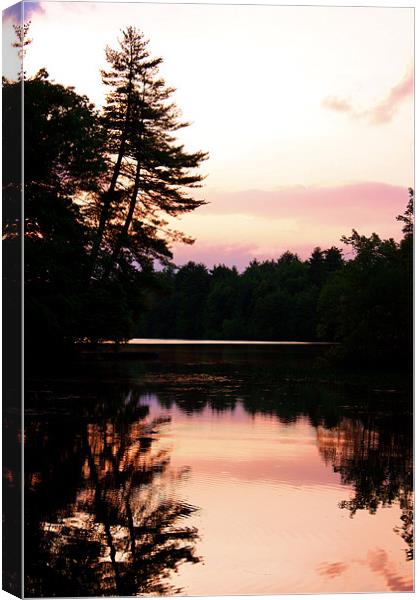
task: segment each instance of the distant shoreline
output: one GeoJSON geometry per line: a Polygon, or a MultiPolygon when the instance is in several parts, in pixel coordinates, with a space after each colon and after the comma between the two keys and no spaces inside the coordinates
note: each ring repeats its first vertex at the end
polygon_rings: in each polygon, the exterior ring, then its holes
{"type": "MultiPolygon", "coordinates": [[[[184,339],[167,339],[145,338],[134,338],[126,342],[121,344],[121,346],[130,345],[203,345],[253,345],[298,346],[326,346],[337,345],[336,342],[297,341],[263,341],[241,340],[206,340],[184,339]]],[[[112,341],[104,341],[99,345],[104,345],[115,344],[112,341]]]]}

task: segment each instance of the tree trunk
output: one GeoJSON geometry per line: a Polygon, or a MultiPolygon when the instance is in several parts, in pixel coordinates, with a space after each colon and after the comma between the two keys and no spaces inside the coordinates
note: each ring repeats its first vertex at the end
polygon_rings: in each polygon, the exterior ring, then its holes
{"type": "Polygon", "coordinates": [[[128,127],[131,115],[132,95],[130,90],[127,101],[127,106],[124,127],[121,137],[119,150],[116,163],[115,163],[111,180],[108,190],[104,196],[104,203],[101,211],[98,228],[94,240],[90,257],[91,267],[89,277],[91,279],[93,275],[98,258],[100,248],[103,238],[110,211],[112,199],[115,193],[117,181],[121,171],[122,162],[127,141],[128,127]]]}
{"type": "Polygon", "coordinates": [[[140,178],[141,166],[140,161],[138,158],[136,169],[135,180],[133,190],[131,195],[129,209],[121,232],[117,239],[110,261],[105,270],[103,276],[103,280],[105,280],[109,277],[120,254],[123,245],[128,233],[133,217],[137,199],[137,197],[140,187],[140,178]]]}

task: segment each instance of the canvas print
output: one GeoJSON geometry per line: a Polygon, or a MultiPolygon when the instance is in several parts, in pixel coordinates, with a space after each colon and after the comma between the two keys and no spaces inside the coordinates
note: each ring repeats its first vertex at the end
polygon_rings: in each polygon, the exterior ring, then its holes
{"type": "Polygon", "coordinates": [[[413,323],[414,145],[413,128],[414,8],[97,2],[23,2],[3,9],[3,291],[4,295],[3,506],[3,589],[24,597],[191,596],[392,592],[413,592],[413,323]]]}

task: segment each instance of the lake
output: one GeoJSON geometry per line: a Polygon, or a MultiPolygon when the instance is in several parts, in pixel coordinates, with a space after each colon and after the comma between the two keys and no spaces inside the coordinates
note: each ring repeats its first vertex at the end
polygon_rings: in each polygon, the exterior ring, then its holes
{"type": "Polygon", "coordinates": [[[121,353],[86,354],[77,365],[65,366],[54,377],[36,376],[26,383],[25,460],[26,592],[27,596],[190,595],[413,591],[412,401],[409,376],[375,373],[367,374],[333,373],[321,357],[325,349],[316,345],[225,343],[137,343],[121,353]]]}

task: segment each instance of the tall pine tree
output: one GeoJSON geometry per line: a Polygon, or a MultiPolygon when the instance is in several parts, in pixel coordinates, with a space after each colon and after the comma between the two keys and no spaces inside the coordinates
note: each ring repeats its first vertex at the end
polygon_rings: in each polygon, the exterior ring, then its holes
{"type": "Polygon", "coordinates": [[[208,155],[202,151],[190,153],[176,140],[175,132],[189,124],[180,120],[180,112],[171,99],[174,89],[167,86],[158,73],[162,58],[151,58],[144,35],[133,27],[128,27],[123,33],[119,49],[106,48],[106,57],[111,69],[102,72],[103,83],[110,88],[103,114],[103,124],[107,132],[108,154],[112,159],[109,184],[100,197],[98,224],[91,251],[92,273],[96,278],[107,279],[118,266],[141,265],[156,259],[164,262],[171,258],[170,244],[175,241],[191,243],[191,239],[178,232],[169,230],[165,215],[174,216],[191,211],[202,205],[204,201],[195,199],[191,195],[191,188],[199,187],[203,177],[196,170],[208,155]]]}

